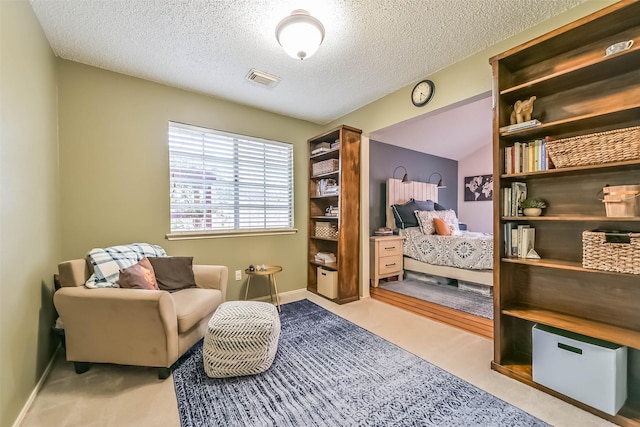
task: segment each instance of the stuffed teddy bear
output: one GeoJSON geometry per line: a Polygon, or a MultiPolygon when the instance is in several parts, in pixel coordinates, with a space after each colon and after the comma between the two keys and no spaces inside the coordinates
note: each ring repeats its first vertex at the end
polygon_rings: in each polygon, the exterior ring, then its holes
{"type": "Polygon", "coordinates": [[[514,108],[511,114],[510,119],[510,124],[518,124],[523,122],[530,121],[533,109],[533,103],[536,99],[536,96],[532,96],[527,100],[522,101],[518,100],[514,105],[514,108]]]}

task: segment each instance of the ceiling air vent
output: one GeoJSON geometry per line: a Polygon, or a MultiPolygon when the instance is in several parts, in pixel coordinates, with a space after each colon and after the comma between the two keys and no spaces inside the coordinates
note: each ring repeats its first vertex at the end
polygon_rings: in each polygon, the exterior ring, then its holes
{"type": "Polygon", "coordinates": [[[249,73],[246,78],[250,81],[263,85],[267,87],[274,87],[280,80],[280,78],[274,75],[254,69],[251,69],[249,73]]]}

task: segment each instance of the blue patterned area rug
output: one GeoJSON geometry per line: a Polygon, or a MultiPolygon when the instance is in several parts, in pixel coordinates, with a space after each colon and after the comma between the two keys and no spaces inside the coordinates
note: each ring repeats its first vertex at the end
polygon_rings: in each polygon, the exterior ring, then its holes
{"type": "Polygon", "coordinates": [[[202,359],[202,340],[177,362],[173,375],[182,427],[229,426],[469,426],[548,426],[544,422],[344,319],[307,300],[282,305],[280,342],[276,359],[270,369],[259,375],[215,380],[205,375],[202,359]]]}

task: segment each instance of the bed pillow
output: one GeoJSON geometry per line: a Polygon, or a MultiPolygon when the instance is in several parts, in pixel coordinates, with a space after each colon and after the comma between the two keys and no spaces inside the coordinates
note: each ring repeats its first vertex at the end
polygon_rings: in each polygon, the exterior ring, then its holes
{"type": "Polygon", "coordinates": [[[149,260],[154,270],[159,289],[172,292],[182,289],[196,287],[192,263],[194,257],[149,257],[149,260]]]}
{"type": "Polygon", "coordinates": [[[155,290],[159,289],[155,276],[155,273],[149,259],[145,257],[133,266],[120,270],[118,282],[121,288],[155,290]]]}
{"type": "Polygon", "coordinates": [[[442,219],[440,218],[434,218],[433,220],[433,224],[437,235],[443,236],[447,236],[452,234],[450,226],[442,219]]]}
{"type": "Polygon", "coordinates": [[[416,211],[415,214],[418,220],[422,233],[428,235],[434,234],[436,231],[434,224],[434,218],[441,218],[449,227],[452,235],[458,234],[459,232],[458,220],[454,210],[445,210],[443,211],[416,211]]]}
{"type": "Polygon", "coordinates": [[[430,200],[424,201],[417,201],[411,198],[409,201],[403,204],[395,204],[391,206],[397,228],[403,229],[411,227],[415,227],[420,226],[417,217],[416,219],[415,211],[434,211],[434,202],[430,200]]]}
{"type": "Polygon", "coordinates": [[[447,210],[447,208],[441,205],[436,202],[434,202],[434,210],[439,211],[443,211],[447,210]]]}

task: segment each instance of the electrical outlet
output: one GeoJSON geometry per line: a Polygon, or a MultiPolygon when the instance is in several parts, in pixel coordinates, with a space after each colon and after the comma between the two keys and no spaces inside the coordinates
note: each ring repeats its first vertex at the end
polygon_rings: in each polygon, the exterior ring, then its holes
{"type": "Polygon", "coordinates": [[[235,273],[235,280],[241,280],[242,278],[242,274],[241,270],[236,270],[235,273]]]}

